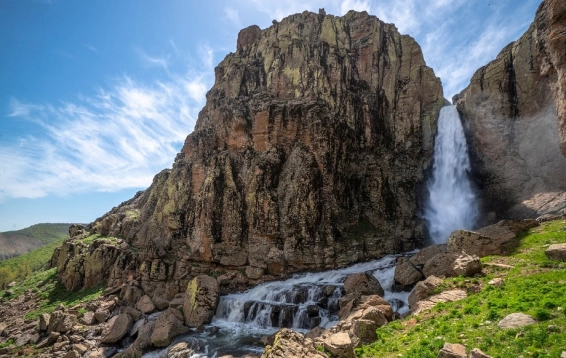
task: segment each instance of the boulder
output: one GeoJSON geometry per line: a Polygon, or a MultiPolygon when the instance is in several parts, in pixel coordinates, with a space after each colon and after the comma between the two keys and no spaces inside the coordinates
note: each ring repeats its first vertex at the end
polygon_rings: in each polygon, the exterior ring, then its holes
{"type": "Polygon", "coordinates": [[[152,302],[154,303],[156,308],[161,311],[169,307],[169,301],[163,297],[159,295],[155,294],[152,298],[152,302]]]}
{"type": "Polygon", "coordinates": [[[98,348],[93,348],[84,355],[84,358],[107,358],[111,357],[116,353],[117,349],[114,347],[96,347],[98,348]]]}
{"type": "Polygon", "coordinates": [[[480,273],[482,270],[482,265],[480,260],[477,255],[469,255],[463,252],[455,259],[454,263],[453,270],[456,276],[472,277],[476,274],[480,273]]]}
{"type": "Polygon", "coordinates": [[[442,280],[435,276],[430,276],[423,281],[418,282],[413,289],[410,294],[408,298],[409,306],[411,310],[415,309],[417,302],[425,299],[430,296],[434,295],[436,289],[442,284],[442,280]]]}
{"type": "Polygon", "coordinates": [[[354,341],[347,332],[339,332],[334,334],[333,334],[324,340],[324,348],[329,351],[332,355],[336,357],[347,358],[354,358],[356,357],[354,349],[357,346],[358,342],[355,338],[354,341]]]}
{"type": "Polygon", "coordinates": [[[123,339],[128,333],[132,327],[133,323],[133,320],[131,316],[127,314],[119,314],[113,317],[106,323],[100,342],[107,344],[116,343],[123,339]]]}
{"type": "Polygon", "coordinates": [[[467,358],[466,347],[460,344],[454,344],[446,342],[443,347],[440,351],[438,355],[438,358],[467,358]]]}
{"type": "Polygon", "coordinates": [[[122,352],[121,358],[141,358],[144,350],[151,345],[151,338],[155,325],[155,321],[150,321],[143,325],[142,325],[138,332],[138,335],[136,339],[127,349],[122,352]]]}
{"type": "Polygon", "coordinates": [[[308,338],[313,339],[319,337],[324,333],[326,332],[326,329],[322,327],[318,326],[309,331],[305,334],[305,338],[308,338]]]}
{"type": "MultiPolygon", "coordinates": [[[[48,329],[50,317],[50,314],[46,313],[39,315],[39,327],[40,331],[45,331],[48,329]]],[[[3,322],[4,323],[0,323],[0,336],[5,328],[6,328],[7,324],[3,322]]]]}
{"type": "Polygon", "coordinates": [[[409,286],[423,279],[423,274],[415,266],[411,261],[404,258],[400,258],[397,263],[395,269],[394,278],[396,282],[400,284],[405,286],[409,286]]]}
{"type": "Polygon", "coordinates": [[[413,306],[411,306],[411,310],[415,315],[423,311],[428,310],[435,306],[437,303],[446,302],[452,302],[461,300],[467,297],[466,291],[455,289],[457,290],[450,290],[442,292],[436,295],[431,296],[423,300],[419,301],[413,306]]]}
{"type": "Polygon", "coordinates": [[[522,313],[512,313],[503,318],[498,324],[498,328],[505,329],[517,328],[536,323],[536,321],[529,315],[522,313]]]}
{"type": "Polygon", "coordinates": [[[107,309],[103,308],[98,308],[94,314],[94,316],[95,320],[99,323],[103,323],[107,321],[110,316],[110,312],[107,309]]]}
{"type": "Polygon", "coordinates": [[[140,298],[136,304],[136,308],[144,314],[148,314],[154,311],[155,309],[155,305],[152,301],[150,297],[146,295],[145,295],[140,298]]]}
{"type": "Polygon", "coordinates": [[[368,273],[359,273],[357,274],[353,274],[348,276],[344,282],[344,290],[346,294],[374,295],[384,296],[384,291],[379,282],[375,277],[368,273]]]}
{"type": "Polygon", "coordinates": [[[549,246],[545,253],[548,258],[549,259],[555,261],[566,261],[566,243],[562,243],[560,244],[553,244],[549,246]]]}
{"type": "Polygon", "coordinates": [[[121,308],[120,306],[119,313],[122,314],[127,314],[131,316],[134,321],[137,321],[141,319],[142,317],[142,312],[139,311],[129,306],[122,306],[121,308]]]}
{"type": "Polygon", "coordinates": [[[480,272],[482,267],[478,256],[471,256],[464,252],[456,253],[452,252],[446,253],[439,253],[426,262],[423,268],[424,277],[434,276],[439,277],[452,277],[461,276],[470,277],[480,272]]]}
{"type": "Polygon", "coordinates": [[[129,305],[131,306],[135,306],[136,304],[140,299],[143,295],[143,291],[139,288],[137,286],[131,285],[127,285],[122,289],[121,294],[122,299],[129,305]]]}
{"type": "Polygon", "coordinates": [[[76,316],[66,313],[62,311],[54,311],[49,318],[49,322],[47,330],[49,332],[54,332],[65,333],[69,331],[75,325],[76,321],[76,316]]]}
{"type": "Polygon", "coordinates": [[[305,357],[314,358],[328,358],[326,354],[317,351],[313,343],[312,339],[306,338],[300,333],[291,330],[284,327],[283,329],[279,330],[275,336],[273,345],[268,345],[265,349],[261,357],[262,358],[301,358],[305,357]]]}
{"type": "Polygon", "coordinates": [[[194,354],[203,352],[205,347],[204,343],[197,339],[189,341],[185,341],[177,343],[169,348],[167,351],[167,358],[191,358],[194,354]]]}
{"type": "Polygon", "coordinates": [[[492,358],[492,357],[486,354],[478,348],[475,348],[471,350],[469,354],[469,358],[492,358]]]}
{"type": "Polygon", "coordinates": [[[174,337],[187,333],[191,330],[183,324],[183,316],[177,309],[169,308],[161,313],[155,322],[155,327],[151,336],[151,344],[157,347],[165,347],[169,345],[174,337]]]}
{"type": "Polygon", "coordinates": [[[82,356],[77,351],[73,350],[69,351],[61,358],[81,358],[82,356]]]}
{"type": "Polygon", "coordinates": [[[40,349],[54,344],[59,338],[61,335],[60,333],[56,332],[50,332],[48,336],[39,342],[36,346],[36,348],[40,349]]]}
{"type": "Polygon", "coordinates": [[[219,297],[219,288],[217,280],[209,276],[203,275],[199,275],[189,282],[186,292],[183,307],[184,320],[186,325],[190,327],[196,327],[210,322],[215,312],[219,297]]]}
{"type": "Polygon", "coordinates": [[[90,311],[85,313],[84,312],[82,319],[81,317],[80,322],[86,325],[92,325],[96,323],[95,313],[90,311]]]}
{"type": "Polygon", "coordinates": [[[422,249],[416,254],[409,259],[414,265],[421,266],[425,264],[428,260],[440,253],[447,253],[447,244],[435,244],[437,245],[432,245],[422,249]]]}

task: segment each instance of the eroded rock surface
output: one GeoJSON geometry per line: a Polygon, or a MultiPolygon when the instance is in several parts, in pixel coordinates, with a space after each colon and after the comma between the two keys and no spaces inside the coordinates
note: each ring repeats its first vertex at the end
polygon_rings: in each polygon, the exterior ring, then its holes
{"type": "Polygon", "coordinates": [[[548,0],[541,3],[534,22],[521,38],[505,47],[493,61],[476,71],[469,86],[454,98],[462,114],[474,171],[480,182],[486,211],[493,211],[503,217],[513,218],[536,217],[542,214],[559,213],[566,208],[566,157],[566,64],[564,51],[566,20],[566,7],[562,0],[548,0]]]}
{"type": "Polygon", "coordinates": [[[365,13],[351,11],[342,17],[306,12],[290,16],[264,30],[254,26],[241,31],[235,53],[228,54],[215,70],[216,80],[200,113],[193,133],[189,135],[172,168],[156,175],[151,187],[75,233],[75,237],[55,252],[51,265],[56,267],[67,288],[90,287],[103,282],[116,287],[134,277],[149,298],[158,293],[171,300],[194,277],[204,273],[232,270],[234,279],[222,280],[222,290],[245,288],[252,283],[297,271],[332,268],[363,260],[412,249],[423,241],[423,226],[418,214],[417,194],[431,161],[437,116],[444,100],[440,81],[425,64],[419,45],[409,36],[399,34],[395,27],[365,13]],[[95,234],[124,238],[116,242],[95,241],[94,245],[81,245],[76,238],[95,234]]]}

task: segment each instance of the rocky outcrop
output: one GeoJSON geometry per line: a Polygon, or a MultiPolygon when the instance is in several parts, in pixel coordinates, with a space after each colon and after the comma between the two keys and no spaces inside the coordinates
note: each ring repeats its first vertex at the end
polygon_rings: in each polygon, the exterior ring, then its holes
{"type": "Polygon", "coordinates": [[[210,322],[215,311],[219,298],[219,288],[216,280],[211,277],[204,275],[200,275],[193,279],[187,287],[183,308],[184,321],[187,326],[192,327],[196,327],[210,322]]]}
{"type": "Polygon", "coordinates": [[[215,69],[216,80],[199,115],[194,132],[188,136],[171,169],[158,173],[150,187],[86,227],[84,235],[96,234],[124,239],[117,247],[79,248],[73,239],[60,248],[52,261],[68,288],[86,287],[106,278],[109,286],[117,286],[134,277],[150,298],[156,291],[170,299],[184,288],[192,277],[217,270],[244,274],[241,280],[224,280],[223,290],[238,289],[265,279],[283,276],[296,271],[331,268],[414,248],[422,242],[424,229],[418,214],[417,197],[432,155],[436,121],[443,99],[440,81],[425,64],[420,47],[411,37],[399,34],[395,27],[367,14],[352,11],[342,17],[306,12],[290,16],[262,31],[256,25],[241,31],[236,52],[228,55],[215,69]]]}
{"type": "Polygon", "coordinates": [[[539,8],[534,22],[521,38],[505,47],[493,61],[476,71],[469,86],[454,98],[462,115],[469,146],[473,170],[484,199],[484,208],[502,217],[513,218],[536,217],[542,214],[559,213],[566,208],[566,159],[560,152],[566,154],[566,80],[564,46],[566,39],[563,30],[566,25],[565,6],[561,0],[548,0],[543,2],[539,8]]]}
{"type": "Polygon", "coordinates": [[[275,340],[273,344],[266,347],[261,357],[264,358],[298,358],[302,357],[323,358],[327,358],[328,356],[322,352],[318,352],[314,346],[312,339],[306,338],[300,333],[291,330],[283,327],[275,336],[275,340]]]}

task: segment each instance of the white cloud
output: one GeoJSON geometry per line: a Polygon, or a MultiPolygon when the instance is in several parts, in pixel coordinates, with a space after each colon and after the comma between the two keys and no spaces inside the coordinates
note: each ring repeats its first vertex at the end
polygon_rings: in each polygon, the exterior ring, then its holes
{"type": "Polygon", "coordinates": [[[168,71],[169,67],[170,56],[166,55],[161,57],[157,56],[151,56],[146,53],[142,50],[138,48],[133,49],[139,56],[144,66],[149,67],[160,67],[167,71],[168,71]]]}
{"type": "Polygon", "coordinates": [[[233,23],[235,25],[239,27],[241,26],[241,24],[238,11],[230,7],[227,7],[223,9],[226,20],[227,19],[233,23]]]}
{"type": "Polygon", "coordinates": [[[210,46],[205,44],[206,45],[201,45],[198,50],[198,53],[202,64],[205,68],[212,69],[214,68],[214,51],[210,46]]]}
{"type": "Polygon", "coordinates": [[[83,45],[88,49],[93,52],[97,52],[98,50],[97,48],[91,45],[87,44],[83,45]]]}
{"type": "Polygon", "coordinates": [[[20,118],[38,126],[43,134],[20,138],[9,143],[0,143],[0,160],[2,167],[0,178],[0,200],[10,197],[34,198],[54,194],[61,195],[94,190],[101,191],[116,191],[127,188],[144,188],[148,186],[157,172],[170,165],[188,133],[192,131],[198,112],[204,102],[204,94],[212,82],[208,72],[195,76],[172,76],[168,82],[157,82],[147,86],[125,77],[112,87],[98,92],[95,96],[79,98],[76,102],[68,102],[57,105],[36,105],[12,101],[10,116],[20,118]]]}
{"type": "Polygon", "coordinates": [[[365,11],[370,12],[371,7],[368,1],[362,0],[343,0],[340,6],[340,13],[342,14],[346,14],[349,10],[353,10],[361,12],[361,11],[365,11]]]}

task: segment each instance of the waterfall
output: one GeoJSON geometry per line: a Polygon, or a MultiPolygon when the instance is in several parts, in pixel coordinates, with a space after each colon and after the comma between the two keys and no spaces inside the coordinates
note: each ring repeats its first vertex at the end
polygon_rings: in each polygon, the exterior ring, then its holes
{"type": "Polygon", "coordinates": [[[478,215],[476,199],[471,187],[469,178],[470,164],[465,136],[456,106],[447,106],[441,109],[438,122],[438,130],[435,142],[433,172],[428,188],[429,192],[429,197],[424,216],[428,223],[428,231],[434,243],[445,243],[452,231],[460,229],[473,229],[478,215]]]}
{"type": "MultiPolygon", "coordinates": [[[[206,326],[202,333],[193,333],[175,338],[174,343],[183,341],[200,340],[206,348],[204,352],[195,353],[191,358],[215,357],[230,354],[236,356],[251,353],[260,355],[264,349],[256,343],[264,336],[271,335],[284,326],[303,333],[317,326],[328,328],[338,323],[339,301],[343,293],[344,280],[351,274],[366,272],[377,278],[385,292],[384,297],[391,305],[394,311],[404,313],[409,311],[408,302],[409,292],[398,292],[394,286],[394,274],[397,256],[390,255],[379,260],[356,264],[346,268],[322,272],[298,274],[286,280],[266,282],[244,292],[222,296],[211,324],[206,326]]],[[[146,353],[143,358],[162,358],[167,356],[167,348],[146,353]]]]}

